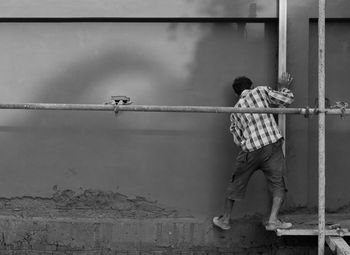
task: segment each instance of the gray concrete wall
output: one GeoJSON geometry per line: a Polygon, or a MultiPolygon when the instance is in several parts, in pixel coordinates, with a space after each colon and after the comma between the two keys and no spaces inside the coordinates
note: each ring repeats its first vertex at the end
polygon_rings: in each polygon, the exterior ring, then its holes
{"type": "MultiPolygon", "coordinates": [[[[271,28],[265,30],[257,25],[250,25],[241,39],[236,25],[192,24],[129,24],[25,23],[1,23],[3,56],[2,61],[2,100],[9,102],[70,102],[97,103],[106,101],[111,94],[128,94],[138,103],[181,104],[230,105],[232,101],[228,84],[234,75],[243,73],[252,75],[255,82],[263,84],[273,84],[275,80],[276,57],[274,51],[276,44],[276,32],[271,28]],[[242,61],[244,50],[249,53],[252,48],[264,55],[247,54],[244,65],[237,65],[237,53],[242,61]],[[167,93],[172,95],[172,99],[165,97],[167,93]],[[212,83],[219,87],[212,90],[212,83]],[[198,94],[198,87],[205,89],[198,94]],[[209,63],[215,63],[214,69],[209,63]]],[[[101,188],[116,191],[120,184],[127,186],[122,192],[144,195],[163,202],[178,201],[176,197],[169,197],[166,193],[173,194],[180,190],[197,190],[196,198],[206,190],[212,199],[200,199],[202,205],[196,210],[191,202],[184,203],[184,209],[195,210],[195,214],[208,215],[220,202],[212,202],[220,193],[225,178],[231,170],[234,148],[227,133],[227,118],[222,116],[208,116],[203,117],[173,114],[160,118],[161,114],[140,114],[139,118],[148,118],[148,123],[132,123],[133,113],[120,116],[113,124],[121,125],[125,133],[134,132],[135,140],[149,148],[146,154],[140,146],[125,146],[122,154],[123,159],[142,155],[142,159],[150,159],[155,168],[140,161],[141,170],[170,168],[170,173],[175,173],[174,169],[182,169],[185,162],[193,178],[199,175],[208,177],[217,172],[214,168],[224,169],[217,186],[211,181],[194,183],[186,178],[176,174],[177,183],[188,180],[188,186],[175,188],[159,196],[149,190],[146,183],[153,187],[164,182],[162,177],[157,181],[149,174],[143,185],[127,185],[125,179],[135,179],[140,170],[125,163],[116,164],[117,158],[113,152],[116,136],[112,124],[97,120],[101,118],[111,119],[107,114],[87,113],[26,113],[25,112],[1,112],[3,121],[3,154],[6,159],[2,161],[3,169],[9,175],[3,180],[2,193],[4,197],[29,195],[38,196],[50,196],[53,187],[62,188],[101,188]],[[203,125],[197,125],[197,117],[205,124],[209,118],[212,126],[206,130],[215,130],[219,138],[206,134],[206,139],[214,139],[218,146],[209,145],[205,155],[200,156],[198,150],[203,144],[196,144],[195,154],[180,150],[187,157],[186,161],[159,157],[154,144],[154,136],[167,136],[163,144],[168,144],[169,132],[176,132],[176,142],[181,145],[180,138],[191,137],[196,143],[204,139],[194,138],[193,130],[204,129],[203,125]],[[96,168],[88,162],[78,167],[73,163],[72,158],[79,160],[83,155],[93,162],[99,162],[99,182],[95,178],[96,168]],[[72,141],[67,134],[77,138],[85,132],[94,146],[85,146],[86,141],[72,141]],[[163,118],[182,118],[177,127],[167,123],[168,130],[164,131],[163,118]],[[28,181],[28,175],[52,180],[39,185],[33,180],[28,181]],[[221,162],[209,164],[204,160],[207,170],[203,173],[198,163],[204,158],[211,162],[221,162]],[[100,133],[107,137],[98,144],[91,140],[100,133]],[[96,119],[93,124],[86,125],[83,120],[74,122],[78,118],[96,119]],[[110,129],[110,135],[98,129],[104,125],[110,129]],[[121,176],[113,169],[128,169],[121,176]],[[76,168],[85,169],[80,175],[75,176],[76,168]],[[63,139],[67,139],[75,145],[71,147],[63,139]],[[118,175],[118,182],[109,177],[118,175]],[[95,125],[94,135],[88,134],[95,125]],[[162,158],[157,164],[153,158],[162,158]],[[151,129],[152,125],[158,126],[158,130],[151,129]],[[218,151],[219,157],[211,156],[218,151]],[[135,130],[130,129],[131,124],[135,130]]],[[[150,2],[146,5],[144,1],[87,1],[70,3],[63,1],[42,2],[38,1],[1,1],[1,16],[14,18],[29,17],[250,17],[276,17],[276,1],[184,1],[150,2]]],[[[309,18],[317,16],[317,1],[288,1],[288,68],[295,77],[296,106],[309,105],[309,67],[309,43],[309,18]]],[[[288,119],[288,134],[287,153],[290,193],[288,203],[290,207],[311,205],[314,192],[308,189],[315,181],[313,176],[315,159],[307,160],[314,149],[300,143],[308,140],[308,121],[291,115],[288,119]]],[[[327,7],[327,17],[347,18],[347,1],[331,1],[327,7]]],[[[238,213],[246,211],[249,206],[243,206],[238,213]]],[[[165,152],[158,141],[159,151],[165,152]]],[[[118,143],[128,144],[125,140],[118,143]]],[[[168,154],[178,155],[175,151],[168,154]]]]}
{"type": "MultiPolygon", "coordinates": [[[[317,88],[317,37],[316,24],[310,23],[310,18],[315,18],[318,14],[317,1],[289,1],[288,63],[288,70],[295,75],[295,90],[297,97],[294,105],[306,106],[304,105],[314,106],[317,88]]],[[[317,118],[306,120],[297,116],[289,118],[289,153],[287,158],[289,169],[289,179],[293,182],[291,194],[298,194],[299,199],[290,202],[298,201],[295,206],[306,206],[310,208],[317,207],[317,186],[318,181],[317,172],[317,118]]],[[[347,124],[334,117],[327,117],[327,130],[326,149],[327,193],[326,206],[328,210],[333,211],[346,210],[349,203],[348,188],[346,181],[348,174],[343,167],[347,161],[345,154],[347,150],[346,134],[341,127],[347,124]],[[335,133],[338,138],[342,143],[336,142],[335,133]]],[[[333,102],[346,99],[347,89],[344,85],[345,78],[342,69],[338,67],[338,56],[343,53],[338,46],[338,42],[346,42],[346,28],[348,23],[339,22],[332,25],[333,29],[326,30],[326,59],[327,63],[326,76],[327,95],[331,91],[333,102]],[[333,88],[334,84],[338,84],[339,89],[333,88]]],[[[350,15],[348,1],[327,1],[327,18],[347,19],[350,15]]]]}
{"type": "MultiPolygon", "coordinates": [[[[6,102],[98,103],[108,102],[111,95],[128,95],[136,104],[175,105],[234,105],[234,99],[231,84],[234,76],[246,74],[259,84],[274,85],[276,73],[276,24],[265,24],[157,23],[2,23],[0,29],[3,36],[0,40],[4,51],[0,64],[2,72],[2,86],[1,101],[6,102]]],[[[4,198],[27,196],[51,197],[54,192],[68,189],[78,192],[89,189],[118,192],[131,196],[141,196],[178,209],[195,216],[206,216],[214,214],[220,207],[225,186],[232,170],[233,160],[236,153],[228,127],[229,123],[228,115],[165,113],[120,113],[116,118],[113,113],[90,112],[46,112],[2,111],[2,142],[0,148],[3,159],[0,164],[4,175],[0,191],[4,198]]],[[[246,201],[238,211],[254,213],[256,209],[264,210],[266,191],[263,179],[258,174],[253,181],[246,201]]]]}
{"type": "MultiPolygon", "coordinates": [[[[326,140],[327,144],[326,159],[328,171],[326,177],[327,181],[326,196],[328,208],[331,210],[335,210],[340,207],[348,208],[350,198],[348,185],[346,181],[350,175],[347,169],[349,164],[348,147],[350,143],[348,132],[350,123],[348,118],[342,119],[338,116],[327,117],[327,125],[326,140]]],[[[347,84],[347,79],[349,63],[349,53],[348,46],[350,38],[350,22],[329,22],[326,27],[327,31],[326,48],[327,55],[326,62],[327,73],[326,84],[327,82],[326,96],[329,100],[331,105],[335,105],[337,101],[349,102],[350,90],[347,84]]],[[[309,93],[310,101],[318,97],[316,89],[317,89],[317,23],[310,23],[310,49],[309,54],[310,58],[310,80],[309,93]]],[[[316,184],[317,177],[316,150],[310,153],[313,163],[310,172],[311,176],[310,181],[316,184]]],[[[317,139],[317,125],[316,120],[312,120],[310,127],[310,137],[312,140],[312,145],[315,146],[317,139]]],[[[315,185],[310,185],[310,204],[317,204],[317,192],[315,192],[315,185]]]]}
{"type": "MultiPolygon", "coordinates": [[[[62,209],[67,217],[72,209],[87,216],[98,214],[122,218],[148,218],[192,216],[196,218],[210,217],[220,211],[226,183],[234,166],[235,148],[228,130],[228,115],[201,114],[121,113],[116,117],[110,113],[44,112],[1,111],[0,209],[5,212],[18,209],[23,214],[49,216],[62,209]]],[[[0,24],[0,60],[1,102],[104,103],[113,95],[128,95],[138,104],[205,105],[231,106],[235,101],[230,86],[233,77],[242,74],[249,76],[258,84],[275,85],[277,70],[277,23],[256,24],[218,23],[128,23],[122,22],[88,23],[15,23],[4,20],[0,24]]],[[[46,17],[56,18],[65,17],[171,17],[181,18],[256,17],[277,18],[277,1],[223,1],[217,0],[169,1],[124,1],[120,0],[80,1],[5,0],[0,2],[0,17],[5,18],[46,17]]],[[[316,29],[309,19],[317,16],[317,0],[301,1],[289,0],[288,5],[288,69],[295,78],[295,107],[314,104],[316,78],[316,29]]],[[[290,209],[317,206],[317,192],[316,119],[305,119],[301,116],[287,116],[287,156],[289,195],[285,206],[290,209]]],[[[349,203],[347,179],[347,145],[346,132],[349,122],[333,117],[328,121],[327,148],[327,208],[334,211],[346,208],[349,203]]],[[[328,25],[327,38],[327,82],[337,85],[327,90],[332,101],[345,100],[348,90],[346,86],[348,28],[349,23],[328,25]]],[[[239,217],[268,211],[268,197],[263,176],[258,172],[251,181],[246,199],[235,207],[233,217],[239,217]]],[[[346,0],[328,1],[326,17],[349,18],[350,5],[346,0]]],[[[241,238],[237,232],[232,238],[241,238]]]]}

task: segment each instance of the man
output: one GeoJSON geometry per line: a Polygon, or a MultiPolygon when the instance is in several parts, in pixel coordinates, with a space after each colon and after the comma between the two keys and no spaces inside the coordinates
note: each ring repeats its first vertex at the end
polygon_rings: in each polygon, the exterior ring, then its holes
{"type": "MultiPolygon", "coordinates": [[[[224,230],[230,229],[229,222],[233,205],[236,200],[241,200],[244,198],[248,182],[253,173],[258,169],[262,170],[267,180],[269,190],[273,198],[271,212],[266,226],[266,230],[284,229],[292,227],[292,223],[281,222],[277,216],[287,190],[285,183],[285,161],[282,149],[283,138],[279,130],[273,115],[268,114],[231,113],[230,117],[231,123],[230,130],[233,136],[234,143],[241,148],[236,160],[236,169],[228,186],[224,208],[224,215],[213,218],[213,224],[218,227],[224,230]]],[[[246,77],[239,77],[235,79],[232,86],[239,99],[235,106],[238,108],[247,108],[254,107],[266,108],[289,105],[293,102],[294,96],[290,89],[290,86],[293,80],[288,73],[283,73],[279,81],[278,91],[273,90],[265,86],[252,87],[252,81],[246,77]]]]}

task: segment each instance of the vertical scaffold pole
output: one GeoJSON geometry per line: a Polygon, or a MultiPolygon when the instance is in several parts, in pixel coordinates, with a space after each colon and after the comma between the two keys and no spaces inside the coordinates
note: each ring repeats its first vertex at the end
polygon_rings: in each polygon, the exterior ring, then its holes
{"type": "Polygon", "coordinates": [[[319,193],[318,226],[319,235],[318,236],[318,255],[324,255],[325,243],[325,16],[326,0],[319,0],[319,8],[318,31],[318,59],[318,79],[319,117],[318,148],[319,158],[318,166],[319,176],[319,193]]]}
{"type": "MultiPolygon", "coordinates": [[[[287,0],[279,0],[279,32],[278,53],[278,77],[280,77],[283,72],[286,72],[287,68],[287,62],[286,64],[287,56],[287,0]]],[[[281,131],[284,138],[286,139],[286,115],[284,114],[279,114],[278,119],[279,127],[281,131]]],[[[283,145],[283,150],[285,154],[285,142],[283,145]]]]}

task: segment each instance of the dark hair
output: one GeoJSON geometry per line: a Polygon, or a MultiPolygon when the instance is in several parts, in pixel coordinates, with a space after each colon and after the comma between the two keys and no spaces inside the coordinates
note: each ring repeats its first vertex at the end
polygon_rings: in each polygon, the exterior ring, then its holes
{"type": "Polygon", "coordinates": [[[242,77],[237,77],[233,82],[232,87],[236,94],[240,96],[243,91],[247,89],[250,89],[252,85],[252,81],[248,78],[244,76],[240,76],[242,77]]]}

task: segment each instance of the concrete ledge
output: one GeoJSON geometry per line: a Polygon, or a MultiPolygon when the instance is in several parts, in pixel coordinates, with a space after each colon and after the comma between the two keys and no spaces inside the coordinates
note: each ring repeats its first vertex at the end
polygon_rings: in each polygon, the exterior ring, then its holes
{"type": "Polygon", "coordinates": [[[309,254],[310,247],[291,247],[283,246],[283,242],[271,232],[266,232],[258,219],[244,219],[234,221],[232,231],[220,231],[212,226],[210,219],[181,218],[133,219],[115,219],[48,217],[24,217],[9,215],[0,215],[0,254],[126,254],[248,254],[280,254],[275,252],[285,250],[283,254],[309,254]]]}
{"type": "Polygon", "coordinates": [[[148,219],[117,219],[61,218],[29,217],[24,217],[1,215],[0,220],[1,235],[0,240],[0,251],[31,251],[54,252],[60,251],[91,252],[119,252],[123,251],[134,252],[181,250],[211,251],[241,251],[248,248],[252,249],[270,245],[276,241],[273,233],[266,233],[262,226],[258,226],[256,222],[237,221],[232,230],[225,232],[213,228],[210,220],[203,220],[191,218],[170,218],[148,219]]]}

